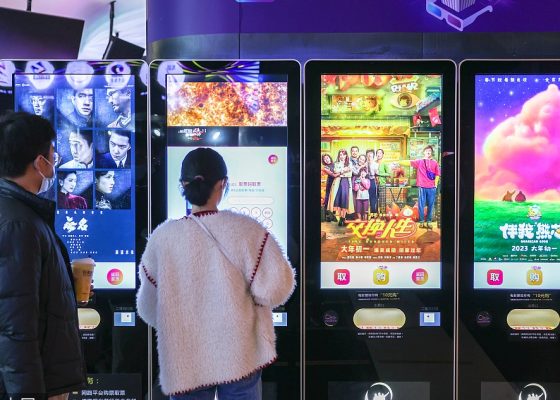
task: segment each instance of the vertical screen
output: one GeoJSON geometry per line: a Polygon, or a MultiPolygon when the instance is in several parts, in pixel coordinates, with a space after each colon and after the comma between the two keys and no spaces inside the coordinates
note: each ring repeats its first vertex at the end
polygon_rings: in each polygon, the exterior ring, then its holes
{"type": "Polygon", "coordinates": [[[71,260],[91,256],[96,262],[94,277],[96,290],[109,289],[134,289],[136,285],[135,262],[135,209],[136,201],[134,188],[135,176],[135,128],[134,119],[135,89],[134,78],[130,75],[73,75],[51,74],[14,74],[14,98],[16,110],[29,112],[49,119],[56,131],[55,149],[60,159],[56,167],[56,181],[52,188],[43,196],[56,202],[55,230],[67,247],[71,260]]]}
{"type": "Polygon", "coordinates": [[[457,341],[458,375],[458,397],[486,400],[496,398],[528,400],[558,397],[558,329],[560,322],[558,311],[558,291],[560,287],[559,260],[560,221],[558,213],[560,176],[555,165],[559,162],[560,78],[558,62],[545,60],[468,60],[461,64],[460,78],[461,92],[460,220],[458,303],[459,320],[457,341]]]}
{"type": "Polygon", "coordinates": [[[194,77],[179,75],[167,75],[167,158],[168,218],[179,218],[190,213],[190,205],[183,198],[179,183],[182,160],[187,153],[200,146],[213,148],[222,155],[228,168],[229,191],[219,207],[251,216],[260,222],[276,236],[283,248],[287,249],[287,197],[288,93],[287,75],[267,75],[259,74],[250,81],[237,81],[233,76],[198,75],[194,77]]]}
{"type": "Polygon", "coordinates": [[[441,289],[441,197],[438,189],[442,142],[442,75],[390,75],[386,74],[332,75],[321,76],[321,262],[321,289],[441,289]]]}
{"type": "MultiPolygon", "coordinates": [[[[477,75],[475,79],[475,179],[474,202],[474,289],[560,289],[560,190],[560,173],[558,168],[560,144],[560,106],[560,74],[536,75],[477,75]]],[[[553,320],[557,320],[558,314],[554,313],[553,320]]]]}
{"type": "Polygon", "coordinates": [[[304,227],[306,267],[305,318],[305,353],[306,399],[450,399],[453,391],[453,248],[454,178],[453,157],[445,157],[454,151],[455,65],[448,61],[399,61],[385,60],[353,61],[317,60],[306,63],[306,182],[306,219],[304,227]]]}
{"type": "MultiPolygon", "coordinates": [[[[300,188],[301,102],[301,69],[297,62],[289,60],[231,60],[227,61],[191,60],[156,60],[151,63],[151,152],[152,156],[151,205],[152,228],[169,218],[181,218],[192,213],[192,207],[183,196],[180,175],[183,158],[191,151],[200,147],[212,148],[224,157],[228,172],[228,186],[218,208],[251,216],[270,230],[285,251],[297,272],[296,277],[300,277],[300,217],[301,209],[300,188]]],[[[276,328],[278,362],[263,370],[263,398],[298,398],[300,391],[300,299],[298,286],[288,303],[273,310],[273,324],[276,328]]]]}

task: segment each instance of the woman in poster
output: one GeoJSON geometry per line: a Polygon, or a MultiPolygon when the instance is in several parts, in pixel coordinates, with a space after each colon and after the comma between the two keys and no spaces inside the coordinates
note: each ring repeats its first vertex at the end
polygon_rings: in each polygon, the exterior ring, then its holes
{"type": "Polygon", "coordinates": [[[367,178],[369,179],[370,185],[368,190],[369,200],[369,204],[370,212],[373,218],[377,217],[378,207],[377,201],[378,199],[378,190],[377,177],[379,169],[379,164],[376,159],[374,150],[370,149],[366,151],[367,178]]]}
{"type": "Polygon", "coordinates": [[[326,208],[328,204],[328,201],[331,190],[332,184],[334,180],[338,175],[334,173],[334,164],[330,155],[328,154],[323,154],[321,159],[322,163],[322,172],[327,175],[327,179],[326,184],[324,201],[323,206],[326,208]]]}
{"type": "Polygon", "coordinates": [[[60,171],[58,174],[58,178],[59,188],[57,194],[57,207],[60,209],[88,209],[88,204],[84,197],[72,194],[77,186],[78,180],[77,171],[60,171]]]}
{"type": "Polygon", "coordinates": [[[347,150],[341,149],[338,153],[336,161],[334,165],[334,173],[339,175],[334,178],[329,197],[328,205],[327,209],[336,213],[339,215],[339,226],[343,226],[345,222],[346,213],[354,213],[354,202],[351,183],[352,171],[350,165],[347,150]]]}
{"type": "Polygon", "coordinates": [[[102,210],[109,210],[114,209],[110,199],[108,197],[113,191],[115,184],[115,171],[110,170],[108,171],[97,171],[95,174],[95,208],[102,210]]]}

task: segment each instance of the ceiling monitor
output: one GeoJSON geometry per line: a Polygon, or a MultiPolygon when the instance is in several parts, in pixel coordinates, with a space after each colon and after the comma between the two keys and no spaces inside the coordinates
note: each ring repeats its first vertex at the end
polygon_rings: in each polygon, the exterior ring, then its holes
{"type": "Polygon", "coordinates": [[[11,59],[39,58],[48,59],[74,59],[78,57],[84,24],[83,20],[69,18],[11,9],[0,7],[0,54],[0,58],[11,59]]]}

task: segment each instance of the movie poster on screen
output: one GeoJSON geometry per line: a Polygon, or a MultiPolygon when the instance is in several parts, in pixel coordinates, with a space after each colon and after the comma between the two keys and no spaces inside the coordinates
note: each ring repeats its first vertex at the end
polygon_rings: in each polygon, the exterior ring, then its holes
{"type": "Polygon", "coordinates": [[[475,178],[475,197],[474,208],[475,216],[474,247],[475,261],[486,262],[558,262],[560,241],[560,172],[559,165],[560,133],[560,75],[542,76],[500,76],[478,76],[476,89],[475,178]]]}
{"type": "Polygon", "coordinates": [[[442,79],[440,75],[355,75],[322,75],[321,82],[321,258],[323,268],[322,287],[376,287],[439,287],[441,218],[441,197],[439,188],[442,126],[442,79]],[[331,277],[331,270],[337,271],[341,266],[360,281],[343,282],[331,277]],[[378,270],[382,272],[376,275],[382,279],[370,278],[378,270]]]}
{"type": "Polygon", "coordinates": [[[558,168],[560,141],[560,75],[481,75],[476,77],[474,229],[474,287],[490,289],[551,289],[558,288],[560,273],[558,269],[560,237],[560,172],[558,168]]]}
{"type": "Polygon", "coordinates": [[[97,266],[94,277],[97,289],[130,289],[135,287],[135,210],[136,202],[134,186],[135,172],[134,79],[129,75],[120,75],[116,87],[106,76],[89,74],[76,75],[48,74],[16,74],[14,78],[15,88],[14,94],[16,110],[29,112],[50,120],[57,136],[53,142],[58,161],[55,165],[55,182],[51,189],[40,195],[56,203],[56,209],[54,225],[57,234],[66,246],[71,259],[90,257],[96,261],[97,266]]]}

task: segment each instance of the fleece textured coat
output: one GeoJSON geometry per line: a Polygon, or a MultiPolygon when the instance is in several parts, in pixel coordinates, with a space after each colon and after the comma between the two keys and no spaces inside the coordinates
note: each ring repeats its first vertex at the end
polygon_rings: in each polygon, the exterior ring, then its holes
{"type": "Polygon", "coordinates": [[[138,312],[142,319],[157,330],[161,386],[165,395],[175,395],[211,386],[237,381],[270,364],[276,359],[275,336],[272,319],[272,309],[288,300],[295,287],[294,272],[275,239],[261,225],[251,218],[228,211],[202,213],[178,220],[169,220],[160,225],[151,235],[141,261],[139,272],[141,283],[137,298],[138,312]],[[223,246],[235,265],[229,262],[214,242],[192,218],[198,218],[223,246]]]}

